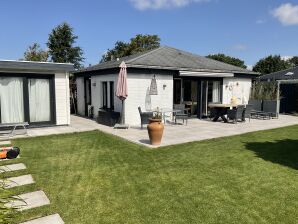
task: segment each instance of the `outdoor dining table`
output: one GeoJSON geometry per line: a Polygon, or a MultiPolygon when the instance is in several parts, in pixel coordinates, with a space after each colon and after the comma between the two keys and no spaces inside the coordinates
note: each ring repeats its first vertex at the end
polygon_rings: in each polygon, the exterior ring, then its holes
{"type": "Polygon", "coordinates": [[[227,123],[228,121],[226,117],[224,116],[227,115],[228,108],[229,109],[230,109],[234,107],[237,107],[237,105],[227,104],[213,103],[212,103],[208,104],[209,109],[210,108],[214,108],[215,112],[215,117],[213,118],[213,122],[219,121],[218,120],[220,116],[224,122],[227,123]]]}

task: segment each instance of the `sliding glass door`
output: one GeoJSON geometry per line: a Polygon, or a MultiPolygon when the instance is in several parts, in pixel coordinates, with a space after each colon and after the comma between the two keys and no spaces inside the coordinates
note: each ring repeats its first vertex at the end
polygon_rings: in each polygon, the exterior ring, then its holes
{"type": "Polygon", "coordinates": [[[42,124],[55,124],[55,110],[54,79],[54,75],[20,74],[13,74],[0,73],[0,123],[10,123],[29,122],[29,124],[41,125],[42,124]]]}
{"type": "Polygon", "coordinates": [[[50,95],[50,80],[48,79],[39,79],[31,78],[33,79],[28,79],[28,83],[29,103],[29,110],[30,122],[47,122],[51,120],[50,95]]]}
{"type": "Polygon", "coordinates": [[[24,122],[24,107],[23,86],[23,78],[11,78],[3,77],[5,78],[0,77],[0,123],[11,123],[24,122]]]}

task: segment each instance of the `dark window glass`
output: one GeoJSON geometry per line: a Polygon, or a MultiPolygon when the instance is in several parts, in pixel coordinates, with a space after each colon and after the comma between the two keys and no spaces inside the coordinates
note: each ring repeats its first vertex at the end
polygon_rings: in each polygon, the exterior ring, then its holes
{"type": "Polygon", "coordinates": [[[102,82],[102,94],[103,98],[102,105],[103,108],[107,108],[107,82],[102,82]]]}
{"type": "Polygon", "coordinates": [[[112,109],[113,111],[114,107],[114,82],[111,81],[109,84],[110,84],[110,109],[112,109]]]}

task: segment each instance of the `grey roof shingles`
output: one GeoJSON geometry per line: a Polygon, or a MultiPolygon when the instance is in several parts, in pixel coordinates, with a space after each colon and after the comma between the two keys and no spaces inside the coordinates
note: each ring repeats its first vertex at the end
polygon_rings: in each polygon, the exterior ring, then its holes
{"type": "Polygon", "coordinates": [[[163,46],[156,49],[142,53],[121,58],[113,61],[105,62],[76,71],[77,74],[92,71],[94,71],[115,68],[119,67],[120,64],[123,60],[127,65],[127,67],[140,68],[148,68],[163,69],[181,71],[197,71],[220,72],[240,73],[245,74],[259,74],[254,72],[238,67],[228,64],[194,54],[166,46],[163,46]]]}
{"type": "Polygon", "coordinates": [[[273,73],[264,75],[259,78],[262,80],[285,80],[298,79],[298,66],[293,68],[292,68],[281,71],[280,71],[273,73]],[[290,73],[294,73],[292,74],[290,76],[290,73]]]}

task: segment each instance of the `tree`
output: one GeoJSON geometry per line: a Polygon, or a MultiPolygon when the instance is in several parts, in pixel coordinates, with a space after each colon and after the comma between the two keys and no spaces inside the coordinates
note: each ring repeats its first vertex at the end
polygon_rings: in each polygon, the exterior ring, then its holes
{"type": "Polygon", "coordinates": [[[279,56],[281,55],[271,55],[269,56],[259,60],[255,65],[253,68],[253,71],[261,73],[261,75],[268,74],[279,71],[287,69],[292,67],[291,63],[288,61],[284,60],[279,56]]]}
{"type": "Polygon", "coordinates": [[[289,60],[289,61],[292,65],[293,66],[295,67],[298,66],[298,56],[295,56],[290,59],[289,60]]]}
{"type": "Polygon", "coordinates": [[[236,58],[229,56],[228,56],[224,54],[215,54],[211,55],[208,55],[207,58],[209,58],[219,61],[229,64],[239,67],[246,69],[247,67],[244,62],[244,61],[237,58],[236,58]]]}
{"type": "Polygon", "coordinates": [[[78,37],[73,34],[73,29],[70,25],[66,23],[62,23],[62,24],[53,29],[51,33],[49,34],[49,38],[47,44],[47,45],[49,49],[49,54],[51,58],[51,61],[61,63],[73,63],[76,69],[82,67],[81,62],[83,62],[84,58],[82,57],[83,53],[82,49],[78,46],[74,46],[75,42],[78,37]]]}
{"type": "Polygon", "coordinates": [[[156,35],[145,35],[139,34],[132,38],[131,38],[129,43],[128,43],[121,41],[117,41],[113,49],[108,49],[107,53],[106,54],[102,56],[101,62],[108,61],[110,61],[114,59],[119,58],[146,51],[154,49],[159,47],[160,45],[160,38],[156,35]]]}
{"type": "Polygon", "coordinates": [[[24,54],[24,60],[31,61],[40,61],[45,62],[47,61],[49,56],[47,51],[41,49],[39,44],[38,43],[34,43],[30,46],[29,46],[24,54]]]}

